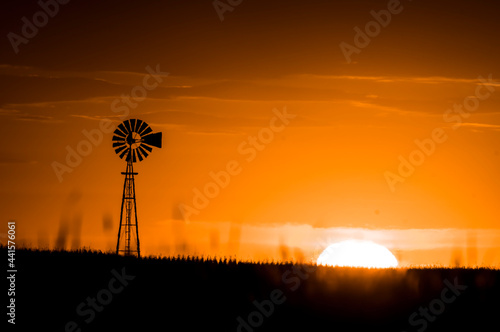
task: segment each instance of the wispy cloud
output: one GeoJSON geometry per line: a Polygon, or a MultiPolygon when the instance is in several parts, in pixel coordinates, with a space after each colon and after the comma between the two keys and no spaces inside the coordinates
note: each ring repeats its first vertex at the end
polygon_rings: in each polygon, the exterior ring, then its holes
{"type": "Polygon", "coordinates": [[[33,165],[38,163],[38,161],[34,160],[22,159],[24,158],[9,156],[3,156],[1,157],[0,158],[0,165],[2,166],[15,165],[31,164],[33,165]]]}
{"type": "Polygon", "coordinates": [[[500,125],[491,124],[481,123],[462,123],[461,126],[477,129],[488,129],[496,131],[500,131],[500,125]]]}
{"type": "Polygon", "coordinates": [[[16,120],[23,121],[43,122],[46,123],[58,123],[63,122],[63,121],[59,119],[55,119],[54,117],[50,116],[39,115],[29,114],[17,114],[16,116],[16,120]]]}
{"type": "Polygon", "coordinates": [[[17,121],[30,121],[37,122],[54,123],[58,123],[63,121],[52,116],[36,114],[32,114],[15,109],[0,109],[0,116],[5,116],[17,121]]]}
{"type": "Polygon", "coordinates": [[[198,131],[188,131],[185,133],[192,135],[204,135],[208,136],[223,135],[233,136],[240,135],[245,135],[245,133],[240,131],[204,131],[200,130],[198,131]]]}
{"type": "Polygon", "coordinates": [[[325,79],[332,80],[355,80],[370,81],[384,83],[399,83],[403,82],[412,83],[431,84],[454,83],[470,83],[474,84],[477,83],[477,78],[464,78],[444,77],[440,76],[420,77],[415,77],[409,76],[405,77],[399,76],[378,76],[334,75],[319,75],[305,74],[303,75],[298,75],[298,77],[307,78],[325,79]]]}
{"type": "MultiPolygon", "coordinates": [[[[239,224],[241,228],[241,240],[242,244],[277,245],[280,238],[290,246],[303,248],[309,251],[316,250],[322,250],[330,244],[351,239],[374,241],[392,250],[426,250],[462,248],[467,247],[467,239],[473,238],[477,240],[476,248],[500,248],[500,229],[476,229],[440,228],[378,229],[355,227],[332,227],[322,228],[314,227],[308,224],[258,224],[239,224]]],[[[195,229],[202,229],[208,227],[215,227],[222,231],[228,228],[229,222],[199,221],[190,223],[189,227],[196,233],[195,229]]],[[[168,225],[170,221],[162,221],[161,224],[168,225]]]]}

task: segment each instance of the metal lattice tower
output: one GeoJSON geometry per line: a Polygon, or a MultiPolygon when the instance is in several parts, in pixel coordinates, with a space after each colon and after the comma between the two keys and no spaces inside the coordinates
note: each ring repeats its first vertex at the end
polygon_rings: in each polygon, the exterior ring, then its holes
{"type": "Polygon", "coordinates": [[[133,163],[144,160],[151,152],[153,147],[161,148],[162,132],[154,133],[146,122],[136,119],[127,120],[120,124],[114,132],[113,141],[113,147],[122,160],[125,156],[127,163],[126,171],[121,173],[125,176],[122,200],[116,252],[118,254],[122,253],[127,256],[132,255],[136,255],[140,258],[140,247],[137,212],[135,189],[135,177],[138,173],[134,172],[133,167],[133,163]]]}
{"type": "Polygon", "coordinates": [[[135,180],[134,176],[138,174],[133,172],[133,162],[128,160],[127,165],[126,172],[122,172],[121,174],[125,175],[124,187],[122,200],[119,229],[118,234],[117,247],[116,249],[117,253],[123,252],[125,256],[138,254],[136,255],[140,258],[140,243],[139,238],[137,214],[135,192],[135,180]],[[135,242],[137,248],[131,247],[131,242],[135,242]],[[123,249],[120,249],[120,239],[123,243],[122,245],[123,249]],[[123,236],[121,233],[123,227],[123,236]]]}

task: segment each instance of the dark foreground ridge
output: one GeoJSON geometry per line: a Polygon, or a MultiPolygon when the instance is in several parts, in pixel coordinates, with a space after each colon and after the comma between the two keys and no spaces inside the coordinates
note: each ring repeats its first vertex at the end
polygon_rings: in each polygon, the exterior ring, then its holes
{"type": "MultiPolygon", "coordinates": [[[[500,311],[500,271],[487,269],[374,269],[330,268],[304,265],[262,263],[247,263],[189,258],[132,258],[87,251],[71,252],[57,252],[17,249],[16,258],[18,269],[16,283],[16,331],[242,331],[419,331],[496,330],[499,324],[495,318],[500,311]]],[[[6,248],[1,248],[2,255],[7,256],[6,248]]]]}

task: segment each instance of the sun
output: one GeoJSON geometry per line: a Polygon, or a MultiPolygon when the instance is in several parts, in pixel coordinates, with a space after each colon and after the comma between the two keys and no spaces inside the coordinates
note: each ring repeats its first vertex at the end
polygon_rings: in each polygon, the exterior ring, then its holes
{"type": "Polygon", "coordinates": [[[398,262],[394,255],[385,247],[371,241],[359,240],[347,240],[341,242],[335,243],[327,247],[320,255],[317,260],[317,265],[340,266],[376,268],[390,268],[398,266],[398,262]]]}

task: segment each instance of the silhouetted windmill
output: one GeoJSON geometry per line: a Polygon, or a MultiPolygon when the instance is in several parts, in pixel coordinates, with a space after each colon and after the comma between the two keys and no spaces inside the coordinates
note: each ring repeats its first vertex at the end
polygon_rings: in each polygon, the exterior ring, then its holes
{"type": "Polygon", "coordinates": [[[162,148],[162,133],[153,133],[152,130],[146,122],[136,119],[131,119],[125,121],[119,125],[115,131],[112,139],[115,150],[119,157],[127,161],[127,165],[126,172],[120,173],[125,175],[121,208],[120,221],[116,251],[118,255],[121,251],[126,255],[131,255],[135,253],[140,257],[140,247],[137,215],[134,176],[138,174],[133,172],[133,163],[144,160],[152,151],[152,147],[162,148]],[[134,240],[135,235],[136,250],[131,249],[131,244],[134,240]],[[124,244],[120,245],[121,241],[124,244]]]}

